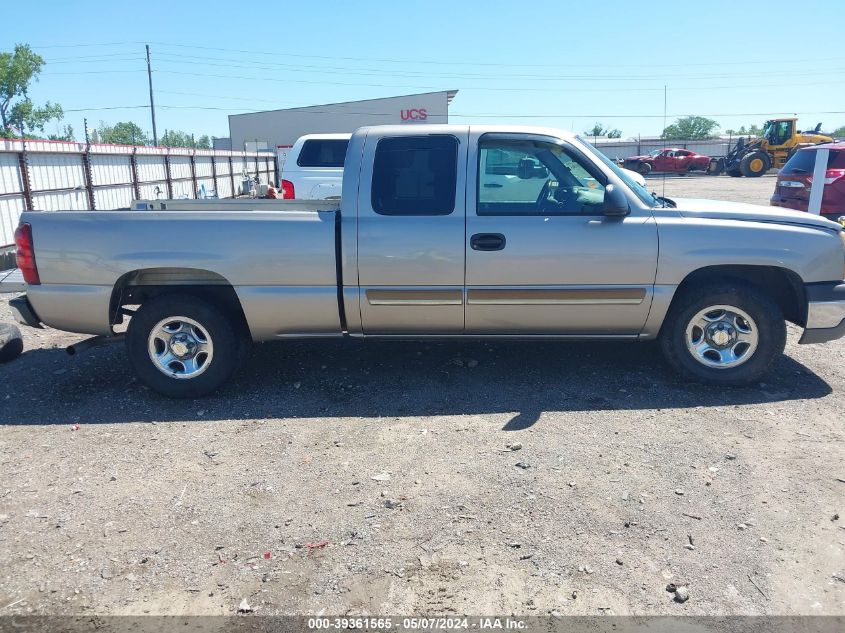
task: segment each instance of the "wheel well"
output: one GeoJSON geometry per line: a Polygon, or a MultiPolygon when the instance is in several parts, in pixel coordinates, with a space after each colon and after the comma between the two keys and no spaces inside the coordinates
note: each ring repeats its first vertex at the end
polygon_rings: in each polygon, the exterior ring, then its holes
{"type": "Polygon", "coordinates": [[[249,328],[239,299],[232,285],[222,276],[207,270],[182,268],[138,269],[125,274],[119,278],[113,289],[110,304],[109,322],[113,325],[122,323],[125,313],[123,307],[133,305],[140,305],[156,296],[173,293],[193,295],[204,299],[229,314],[245,335],[249,335],[249,328]]]}
{"type": "Polygon", "coordinates": [[[748,265],[719,265],[698,269],[687,275],[676,290],[675,298],[685,291],[699,285],[719,280],[726,281],[741,281],[755,286],[766,293],[776,301],[787,320],[803,327],[806,323],[806,300],[803,281],[795,272],[781,267],[748,265]]]}

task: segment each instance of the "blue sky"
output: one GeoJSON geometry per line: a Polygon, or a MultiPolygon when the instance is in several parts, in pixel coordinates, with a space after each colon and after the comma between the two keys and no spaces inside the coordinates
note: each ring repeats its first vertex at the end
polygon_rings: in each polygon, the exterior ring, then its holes
{"type": "Polygon", "coordinates": [[[598,121],[629,136],[659,134],[663,125],[664,85],[668,86],[668,115],[701,114],[711,116],[726,129],[761,122],[770,116],[797,113],[806,128],[822,120],[828,130],[845,124],[845,51],[833,31],[845,24],[845,2],[717,1],[632,2],[498,1],[289,2],[261,3],[146,1],[142,5],[110,1],[67,2],[37,1],[39,17],[11,18],[0,39],[0,50],[11,50],[16,42],[29,43],[48,61],[30,96],[36,101],[56,100],[68,111],[65,119],[81,138],[85,116],[91,126],[129,119],[150,130],[149,108],[102,109],[149,105],[143,43],[151,44],[159,135],[167,128],[217,136],[228,136],[227,114],[457,88],[461,90],[451,106],[452,122],[527,123],[584,131],[598,121]]]}

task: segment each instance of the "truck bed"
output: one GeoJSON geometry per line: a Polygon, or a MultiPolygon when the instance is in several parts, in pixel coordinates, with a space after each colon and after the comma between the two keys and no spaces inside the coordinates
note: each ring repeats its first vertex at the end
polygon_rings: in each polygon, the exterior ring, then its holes
{"type": "Polygon", "coordinates": [[[44,323],[60,329],[97,334],[108,334],[109,304],[116,285],[218,284],[231,286],[241,301],[253,338],[266,340],[303,331],[341,332],[337,300],[336,211],[295,210],[296,205],[285,205],[289,210],[231,210],[231,204],[205,200],[201,210],[74,212],[25,212],[21,221],[31,223],[41,284],[28,287],[29,300],[44,323]],[[272,306],[292,305],[291,314],[279,315],[272,306]],[[64,308],[71,299],[81,308],[70,313],[64,308]],[[282,294],[295,299],[289,302],[280,301],[282,294]]]}

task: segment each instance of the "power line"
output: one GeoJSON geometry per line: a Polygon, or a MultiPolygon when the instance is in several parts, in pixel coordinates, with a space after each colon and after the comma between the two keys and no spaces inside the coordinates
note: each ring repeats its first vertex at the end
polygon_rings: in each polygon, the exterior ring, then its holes
{"type": "MultiPolygon", "coordinates": [[[[242,53],[242,54],[269,55],[276,57],[291,57],[333,60],[337,59],[355,61],[375,61],[385,63],[449,65],[504,67],[520,67],[581,68],[589,67],[598,68],[619,68],[623,67],[640,68],[654,68],[658,65],[652,63],[638,64],[539,64],[535,62],[520,64],[493,62],[477,62],[429,60],[410,59],[337,56],[310,55],[298,53],[288,53],[276,51],[261,51],[159,42],[151,42],[158,46],[242,53]]],[[[702,62],[671,64],[663,65],[667,67],[712,66],[749,64],[796,63],[818,62],[817,58],[812,59],[768,60],[717,62],[702,62]]],[[[831,58],[841,60],[845,58],[831,58]]]]}
{"type": "MultiPolygon", "coordinates": [[[[213,73],[204,73],[168,70],[157,70],[158,73],[187,76],[262,81],[288,84],[293,83],[311,85],[335,85],[351,87],[375,87],[395,89],[406,89],[440,91],[448,90],[441,85],[386,84],[376,83],[317,81],[298,79],[236,75],[229,75],[213,73]]],[[[462,86],[461,90],[504,92],[571,93],[577,90],[570,87],[551,88],[527,87],[500,87],[478,86],[462,86]]],[[[654,91],[654,88],[624,88],[607,89],[608,92],[654,91]]],[[[707,90],[711,88],[704,86],[698,86],[694,89],[707,90]]],[[[725,88],[740,88],[743,86],[727,86],[725,88]]],[[[831,85],[831,82],[822,82],[826,85],[831,85]]]]}
{"type": "Polygon", "coordinates": [[[64,44],[55,44],[32,46],[30,47],[33,49],[66,48],[97,47],[133,45],[144,44],[144,42],[126,41],[124,42],[98,43],[86,43],[64,44]]]}
{"type": "Polygon", "coordinates": [[[144,57],[134,54],[130,55],[128,54],[123,56],[108,58],[77,60],[45,60],[45,64],[51,65],[74,64],[83,64],[108,63],[140,60],[144,57]]]}
{"type": "MultiPolygon", "coordinates": [[[[249,60],[189,55],[179,55],[165,52],[157,54],[169,63],[238,68],[251,68],[273,70],[284,68],[295,72],[324,73],[330,74],[385,75],[393,77],[441,77],[450,79],[499,80],[505,78],[530,80],[534,79],[548,81],[583,80],[597,81],[616,80],[634,81],[639,80],[655,80],[654,74],[644,75],[604,75],[598,78],[594,74],[584,75],[514,74],[497,73],[493,75],[488,74],[446,73],[423,71],[398,71],[387,69],[346,67],[342,66],[319,66],[296,64],[297,65],[274,62],[257,62],[249,60]],[[235,62],[230,64],[220,64],[208,63],[208,61],[235,62]]],[[[685,74],[678,78],[694,80],[712,78],[743,77],[748,73],[697,75],[685,74]]],[[[768,72],[757,72],[754,76],[782,76],[783,70],[768,72]]],[[[816,74],[828,74],[844,70],[841,68],[812,71],[816,74]]]]}
{"type": "MultiPolygon", "coordinates": [[[[672,64],[664,64],[653,62],[638,64],[619,64],[615,63],[603,64],[542,64],[534,61],[527,63],[505,63],[499,62],[426,60],[402,58],[390,58],[316,55],[278,51],[265,51],[164,42],[148,42],[157,46],[185,49],[204,50],[253,55],[271,56],[276,59],[280,57],[289,57],[309,59],[356,61],[370,62],[456,66],[508,67],[515,68],[643,68],[653,69],[662,68],[679,68],[715,66],[735,66],[769,64],[773,65],[815,63],[821,61],[843,61],[845,57],[828,58],[823,60],[816,58],[803,58],[744,60],[701,62],[688,62],[672,64]]],[[[64,44],[53,44],[32,46],[33,49],[79,48],[144,45],[143,41],[124,41],[122,42],[64,44]]]]}
{"type": "MultiPolygon", "coordinates": [[[[227,60],[220,58],[205,58],[193,56],[177,56],[166,53],[161,53],[165,58],[160,63],[173,64],[198,65],[209,67],[267,70],[276,70],[280,67],[285,67],[288,71],[329,74],[421,78],[469,79],[479,81],[499,81],[503,78],[519,80],[566,81],[589,81],[593,82],[616,81],[632,81],[655,80],[655,74],[643,75],[606,75],[598,76],[594,74],[586,75],[536,75],[524,74],[514,75],[498,74],[494,76],[411,72],[396,72],[388,70],[368,69],[356,69],[340,67],[299,67],[282,64],[271,64],[260,62],[250,62],[246,60],[227,60]],[[205,61],[207,59],[217,59],[221,61],[238,61],[243,63],[216,63],[205,61]],[[166,57],[177,57],[170,60],[166,57]]],[[[676,80],[720,79],[742,77],[747,73],[691,75],[686,74],[676,78],[676,80]]],[[[844,72],[845,68],[832,68],[801,73],[803,76],[822,75],[827,76],[833,73],[844,72]]],[[[767,72],[756,72],[754,76],[782,76],[782,70],[767,72]]]]}
{"type": "Polygon", "coordinates": [[[83,108],[67,109],[63,108],[63,113],[72,112],[85,112],[94,111],[111,110],[132,109],[136,109],[149,108],[149,105],[133,105],[131,106],[113,106],[103,107],[83,108]]]}
{"type": "Polygon", "coordinates": [[[40,73],[40,76],[54,76],[63,75],[67,76],[72,75],[105,74],[123,73],[142,72],[146,72],[145,68],[140,68],[138,69],[127,69],[105,70],[82,71],[62,72],[46,72],[40,73]]]}
{"type": "MultiPolygon", "coordinates": [[[[845,110],[841,111],[818,111],[793,113],[779,112],[735,113],[656,114],[636,115],[614,114],[519,114],[497,113],[457,113],[449,112],[447,117],[468,118],[472,117],[483,118],[502,118],[525,119],[560,118],[614,118],[637,119],[670,117],[675,118],[680,118],[692,116],[701,116],[718,118],[740,116],[768,116],[824,114],[845,114],[845,110]]],[[[312,114],[372,115],[393,116],[397,112],[360,112],[332,109],[314,109],[320,106],[306,106],[297,113],[312,114]]],[[[233,108],[192,105],[160,105],[161,108],[176,109],[228,111],[233,108]]],[[[261,113],[267,111],[248,111],[243,114],[261,113]]]]}

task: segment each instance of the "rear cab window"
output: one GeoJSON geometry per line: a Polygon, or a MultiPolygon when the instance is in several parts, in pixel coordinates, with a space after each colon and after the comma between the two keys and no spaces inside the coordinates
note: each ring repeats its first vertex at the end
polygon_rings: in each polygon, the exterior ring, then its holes
{"type": "Polygon", "coordinates": [[[376,214],[403,216],[436,215],[449,215],[454,211],[456,198],[458,141],[454,136],[446,135],[429,135],[431,136],[383,138],[378,142],[375,153],[371,191],[372,207],[376,214]]]}
{"type": "Polygon", "coordinates": [[[297,159],[297,165],[301,167],[313,167],[332,168],[343,167],[346,153],[349,141],[345,139],[312,139],[304,142],[303,146],[297,159]]]}

